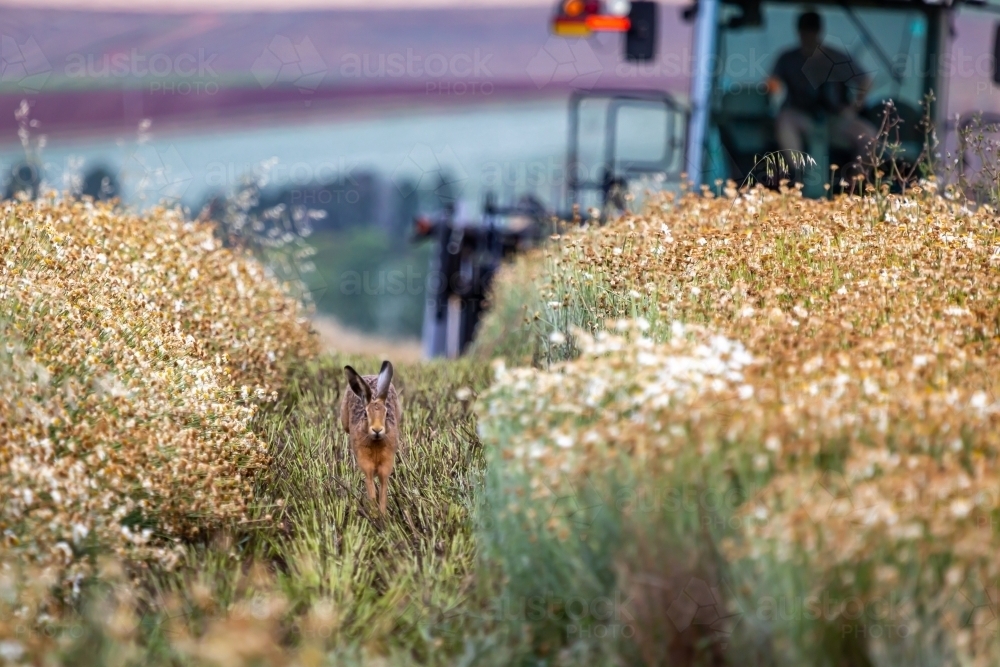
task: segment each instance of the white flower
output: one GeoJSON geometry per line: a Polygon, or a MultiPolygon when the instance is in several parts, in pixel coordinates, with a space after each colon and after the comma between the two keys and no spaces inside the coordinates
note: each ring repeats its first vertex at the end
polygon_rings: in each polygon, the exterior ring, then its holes
{"type": "Polygon", "coordinates": [[[24,654],[24,648],[19,642],[11,640],[0,641],[0,659],[9,662],[18,662],[24,654]]]}
{"type": "Polygon", "coordinates": [[[803,373],[809,374],[823,367],[824,360],[822,356],[818,355],[807,361],[803,366],[803,373]]]}
{"type": "Polygon", "coordinates": [[[951,514],[957,518],[965,518],[971,511],[972,507],[971,503],[963,499],[957,499],[952,501],[950,508],[951,514]]]}
{"type": "Polygon", "coordinates": [[[86,538],[89,533],[89,529],[84,525],[79,523],[75,523],[72,528],[72,539],[75,544],[79,544],[82,540],[86,538]]]}

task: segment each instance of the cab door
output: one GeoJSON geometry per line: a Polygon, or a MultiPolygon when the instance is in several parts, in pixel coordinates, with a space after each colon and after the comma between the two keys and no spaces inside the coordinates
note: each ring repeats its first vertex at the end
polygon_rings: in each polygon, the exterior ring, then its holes
{"type": "Polygon", "coordinates": [[[997,168],[995,152],[1000,143],[1000,39],[1000,0],[990,0],[973,4],[962,4],[954,11],[947,63],[947,87],[944,147],[946,153],[955,156],[951,164],[945,166],[958,173],[945,175],[961,182],[967,195],[976,200],[990,197],[995,188],[983,181],[990,178],[989,173],[997,168]]]}
{"type": "Polygon", "coordinates": [[[573,92],[570,102],[567,166],[567,198],[563,216],[571,217],[575,208],[582,214],[596,207],[602,215],[624,209],[623,195],[630,193],[638,197],[651,186],[679,185],[685,165],[685,142],[688,112],[666,92],[646,90],[595,90],[573,92]]]}

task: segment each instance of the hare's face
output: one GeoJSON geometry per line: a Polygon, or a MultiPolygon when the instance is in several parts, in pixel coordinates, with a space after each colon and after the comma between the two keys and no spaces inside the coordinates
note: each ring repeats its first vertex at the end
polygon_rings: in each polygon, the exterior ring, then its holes
{"type": "Polygon", "coordinates": [[[385,435],[386,406],[384,400],[380,399],[376,399],[366,406],[366,413],[368,425],[368,436],[375,440],[381,440],[385,435]]]}
{"type": "Polygon", "coordinates": [[[359,434],[364,433],[363,427],[367,426],[367,438],[378,441],[386,437],[386,422],[387,410],[386,401],[390,393],[393,370],[390,361],[384,361],[376,382],[375,392],[367,381],[350,366],[345,366],[345,371],[351,391],[364,407],[364,420],[366,424],[361,423],[360,415],[355,412],[355,417],[352,421],[351,431],[359,434]]]}

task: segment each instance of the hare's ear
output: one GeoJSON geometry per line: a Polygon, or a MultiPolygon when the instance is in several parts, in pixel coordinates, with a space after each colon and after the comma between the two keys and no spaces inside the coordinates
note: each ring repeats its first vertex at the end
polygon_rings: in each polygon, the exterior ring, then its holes
{"type": "Polygon", "coordinates": [[[370,385],[349,365],[344,367],[348,382],[352,390],[356,395],[367,403],[371,402],[372,398],[370,385]]]}
{"type": "Polygon", "coordinates": [[[378,377],[376,391],[378,399],[386,400],[393,376],[393,368],[391,363],[387,360],[384,360],[378,377]]]}

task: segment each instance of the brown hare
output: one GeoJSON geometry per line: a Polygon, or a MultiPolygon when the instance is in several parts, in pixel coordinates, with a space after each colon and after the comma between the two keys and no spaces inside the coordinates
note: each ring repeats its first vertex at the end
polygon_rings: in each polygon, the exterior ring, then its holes
{"type": "Polygon", "coordinates": [[[368,497],[373,501],[376,497],[374,475],[380,479],[379,507],[382,514],[386,514],[388,479],[393,470],[395,455],[398,446],[402,412],[396,391],[392,384],[393,368],[389,361],[384,361],[378,375],[360,376],[350,365],[344,368],[350,390],[345,391],[341,407],[341,420],[343,428],[349,435],[351,447],[358,465],[365,474],[368,497]]]}

